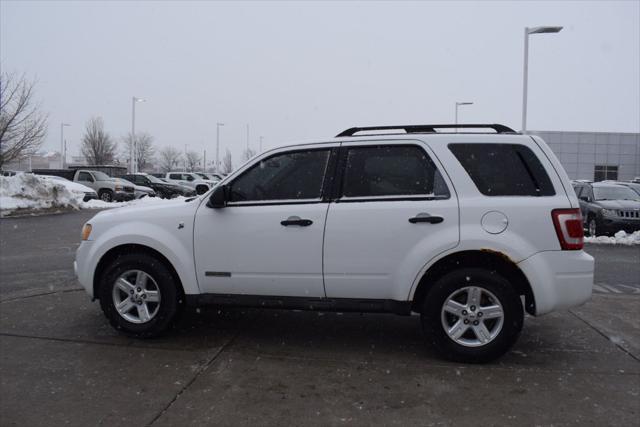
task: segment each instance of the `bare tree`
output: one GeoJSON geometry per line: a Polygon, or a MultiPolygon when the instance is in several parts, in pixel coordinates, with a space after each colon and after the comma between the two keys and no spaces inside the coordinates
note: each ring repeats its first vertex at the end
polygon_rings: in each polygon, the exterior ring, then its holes
{"type": "Polygon", "coordinates": [[[168,146],[159,151],[159,156],[160,168],[162,172],[166,173],[172,170],[177,167],[181,159],[181,153],[176,148],[168,146]]]}
{"type": "Polygon", "coordinates": [[[202,159],[199,153],[194,151],[190,151],[186,153],[186,165],[187,171],[192,172],[195,170],[200,163],[202,159]]]}
{"type": "Polygon", "coordinates": [[[108,164],[112,162],[116,151],[117,145],[111,138],[108,133],[104,130],[104,123],[101,117],[92,117],[86,124],[85,129],[85,133],[82,139],[81,146],[81,152],[89,165],[97,165],[108,164]]]}
{"type": "Polygon", "coordinates": [[[248,160],[255,156],[256,155],[256,151],[250,148],[247,148],[243,151],[242,156],[242,160],[243,162],[248,160]]]}
{"type": "MultiPolygon", "coordinates": [[[[137,164],[137,170],[142,171],[152,160],[155,153],[155,148],[153,145],[153,136],[145,132],[141,133],[136,133],[136,141],[134,157],[137,164]]],[[[122,158],[129,159],[131,151],[131,145],[133,140],[131,132],[123,138],[124,148],[122,158]]]]}
{"type": "Polygon", "coordinates": [[[227,174],[231,173],[233,169],[232,158],[231,152],[227,149],[226,148],[225,154],[222,160],[222,170],[221,170],[223,174],[227,174]]]}
{"type": "Polygon", "coordinates": [[[33,95],[34,91],[34,82],[27,81],[24,76],[18,77],[12,74],[2,73],[0,77],[0,167],[5,163],[21,158],[38,150],[42,145],[47,129],[47,115],[42,113],[39,105],[34,105],[33,95]]]}

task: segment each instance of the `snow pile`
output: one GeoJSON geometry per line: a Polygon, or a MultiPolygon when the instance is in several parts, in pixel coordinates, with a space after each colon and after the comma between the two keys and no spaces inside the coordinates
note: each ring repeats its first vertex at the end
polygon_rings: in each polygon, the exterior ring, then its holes
{"type": "MultiPolygon", "coordinates": [[[[131,201],[123,202],[107,202],[100,200],[96,199],[81,203],[81,208],[86,209],[95,209],[116,208],[128,206],[155,205],[160,205],[168,203],[169,199],[162,199],[158,197],[142,197],[144,198],[136,199],[131,201]]],[[[169,200],[182,200],[186,199],[185,197],[179,196],[169,200]]]]}
{"type": "Polygon", "coordinates": [[[58,182],[42,178],[32,174],[27,174],[21,173],[11,177],[0,177],[0,213],[5,214],[20,209],[74,208],[79,209],[85,194],[80,191],[75,191],[58,182]]]}
{"type": "Polygon", "coordinates": [[[584,238],[585,243],[606,244],[638,245],[640,245],[640,231],[636,231],[631,234],[625,233],[627,232],[621,230],[615,233],[613,237],[606,236],[588,237],[584,238]]]}
{"type": "MultiPolygon", "coordinates": [[[[131,206],[167,204],[168,200],[157,197],[146,197],[126,202],[106,202],[94,199],[83,203],[84,193],[74,187],[81,187],[73,183],[44,178],[37,175],[21,173],[11,177],[0,177],[0,215],[4,216],[16,211],[34,211],[53,208],[88,209],[98,209],[115,208],[131,206]]],[[[184,197],[178,197],[170,200],[184,200],[184,197]]]]}

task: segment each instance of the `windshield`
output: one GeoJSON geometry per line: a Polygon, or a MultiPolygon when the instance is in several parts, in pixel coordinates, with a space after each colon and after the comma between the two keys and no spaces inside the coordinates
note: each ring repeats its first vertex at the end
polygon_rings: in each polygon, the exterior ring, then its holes
{"type": "Polygon", "coordinates": [[[206,174],[202,173],[195,172],[195,174],[203,179],[207,180],[210,179],[206,174]]]}
{"type": "Polygon", "coordinates": [[[640,196],[633,191],[629,188],[620,186],[621,187],[598,187],[594,186],[593,188],[595,200],[633,200],[640,201],[640,196]]]}
{"type": "Polygon", "coordinates": [[[92,171],[92,173],[95,179],[99,181],[107,181],[111,180],[111,177],[104,173],[99,171],[92,171]]]}

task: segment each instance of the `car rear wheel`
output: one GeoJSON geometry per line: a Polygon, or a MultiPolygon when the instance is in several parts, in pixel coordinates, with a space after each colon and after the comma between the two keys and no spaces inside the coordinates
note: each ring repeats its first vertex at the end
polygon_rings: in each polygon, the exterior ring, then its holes
{"type": "Polygon", "coordinates": [[[109,190],[101,190],[99,194],[99,198],[103,201],[108,202],[112,202],[113,200],[113,193],[109,190]]]}
{"type": "Polygon", "coordinates": [[[449,273],[437,280],[425,299],[421,316],[423,327],[429,341],[433,343],[436,349],[443,357],[457,362],[470,363],[485,363],[496,359],[508,351],[516,341],[522,328],[524,313],[520,297],[508,281],[497,273],[483,269],[469,268],[449,273]]]}
{"type": "Polygon", "coordinates": [[[170,271],[162,262],[147,254],[130,254],[117,258],[105,271],[100,282],[99,294],[101,307],[111,325],[115,328],[129,335],[145,338],[160,335],[168,330],[177,316],[183,304],[183,299],[170,271]]]}

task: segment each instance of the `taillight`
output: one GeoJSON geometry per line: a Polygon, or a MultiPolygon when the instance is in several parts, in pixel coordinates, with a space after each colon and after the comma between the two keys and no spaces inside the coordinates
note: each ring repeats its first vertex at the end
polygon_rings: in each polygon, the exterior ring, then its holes
{"type": "Polygon", "coordinates": [[[551,214],[560,245],[563,250],[581,250],[584,245],[584,234],[582,216],[579,208],[574,209],[554,209],[551,214]]]}

